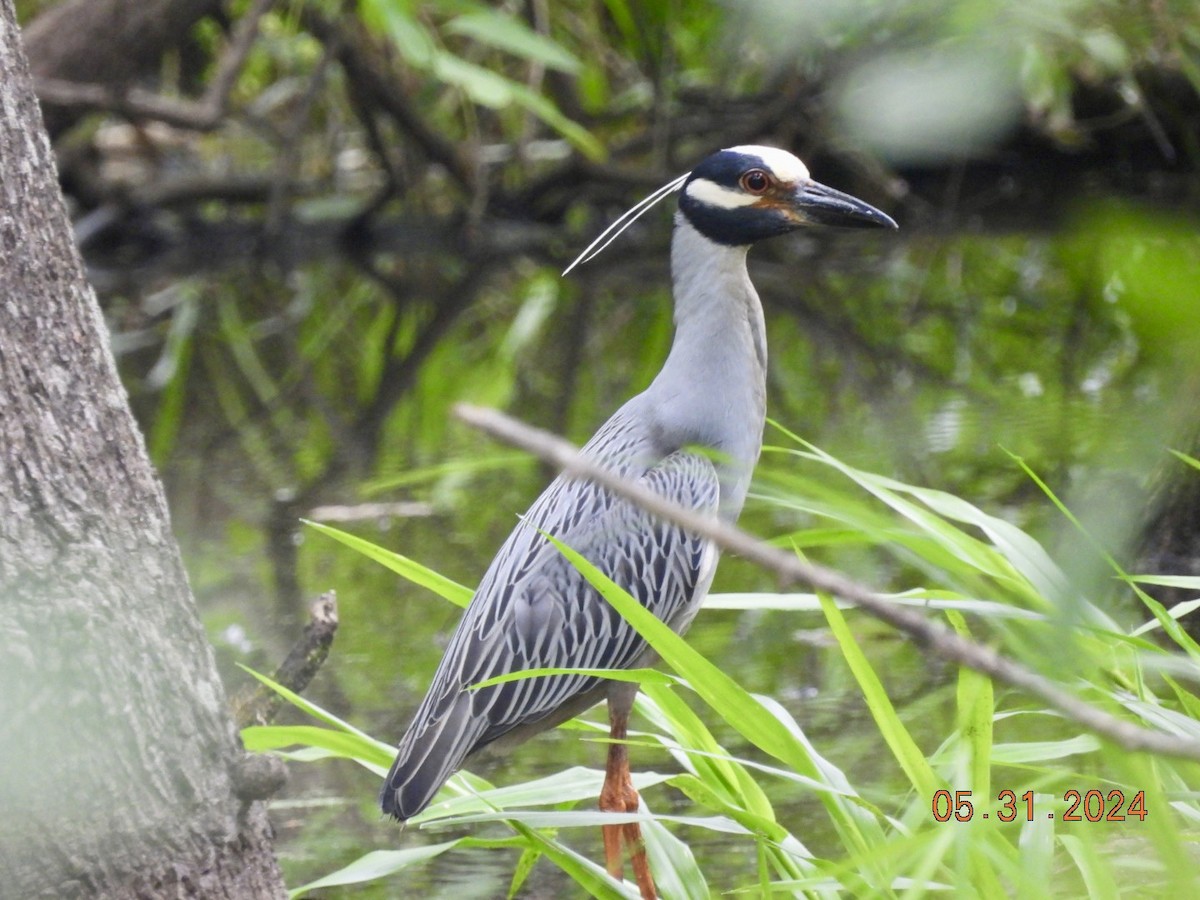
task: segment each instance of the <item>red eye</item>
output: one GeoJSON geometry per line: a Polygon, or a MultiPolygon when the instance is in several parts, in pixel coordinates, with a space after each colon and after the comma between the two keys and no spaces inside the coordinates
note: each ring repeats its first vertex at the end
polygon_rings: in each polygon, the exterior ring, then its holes
{"type": "Polygon", "coordinates": [[[740,184],[743,189],[749,193],[757,195],[761,195],[765,193],[770,186],[771,182],[770,178],[764,170],[760,169],[752,169],[742,175],[740,179],[740,184]]]}

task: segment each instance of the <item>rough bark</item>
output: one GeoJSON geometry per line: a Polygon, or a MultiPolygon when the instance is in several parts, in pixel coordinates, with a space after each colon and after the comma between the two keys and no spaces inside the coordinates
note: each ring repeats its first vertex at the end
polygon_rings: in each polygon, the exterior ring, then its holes
{"type": "Polygon", "coordinates": [[[277,897],[283,893],[264,810],[237,797],[233,773],[243,757],[211,652],[194,606],[161,490],[117,377],[103,321],[75,250],[10,0],[0,0],[0,648],[0,895],[7,897],[277,897]]]}

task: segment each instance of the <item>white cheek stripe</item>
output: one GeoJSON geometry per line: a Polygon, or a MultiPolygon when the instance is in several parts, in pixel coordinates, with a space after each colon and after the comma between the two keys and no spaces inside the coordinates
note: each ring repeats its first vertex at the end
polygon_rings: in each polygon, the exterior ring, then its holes
{"type": "Polygon", "coordinates": [[[763,161],[764,165],[782,182],[799,183],[807,180],[811,177],[809,171],[802,161],[787,151],[777,148],[753,145],[743,145],[729,148],[729,151],[751,156],[756,156],[763,161]]]}
{"type": "Polygon", "coordinates": [[[709,206],[724,209],[732,209],[754,205],[762,198],[719,185],[713,181],[702,178],[696,178],[689,183],[685,192],[692,199],[709,206]]]}

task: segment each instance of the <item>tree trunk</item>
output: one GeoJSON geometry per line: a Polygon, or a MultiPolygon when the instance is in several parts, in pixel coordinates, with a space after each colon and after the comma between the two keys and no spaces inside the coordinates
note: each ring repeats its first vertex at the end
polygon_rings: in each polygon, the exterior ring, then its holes
{"type": "Polygon", "coordinates": [[[10,0],[0,0],[0,897],[280,897],[283,892],[264,809],[235,795],[235,775],[243,755],[170,528],[164,497],[139,435],[107,345],[107,332],[74,246],[10,0]]]}

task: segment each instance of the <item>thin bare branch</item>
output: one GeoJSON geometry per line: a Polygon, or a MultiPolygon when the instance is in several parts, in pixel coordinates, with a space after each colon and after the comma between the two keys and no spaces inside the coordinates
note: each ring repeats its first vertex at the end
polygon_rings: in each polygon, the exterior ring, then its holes
{"type": "MultiPolygon", "coordinates": [[[[335,591],[328,591],[317,598],[310,608],[310,620],[301,637],[293,646],[272,677],[275,682],[298,694],[303,693],[327,657],[339,624],[338,610],[335,591]]],[[[235,719],[239,727],[270,724],[284,703],[282,696],[262,685],[256,685],[235,701],[235,719]]]]}
{"type": "Polygon", "coordinates": [[[1126,749],[1200,761],[1200,742],[1148,729],[1120,719],[1078,697],[1043,676],[985,646],[962,637],[910,609],[898,606],[873,591],[833,570],[801,560],[736,528],[668,501],[639,484],[622,479],[580,454],[576,447],[556,435],[530,427],[495,410],[459,404],[454,413],[462,421],[503,442],[527,450],[572,477],[592,480],[665,520],[673,522],[774,573],[787,582],[807,584],[815,590],[837,596],[856,605],[909,636],[927,651],[1034,695],[1086,729],[1126,749]]]}
{"type": "Polygon", "coordinates": [[[433,515],[435,510],[432,504],[418,501],[397,501],[393,502],[363,503],[351,505],[326,505],[312,508],[304,517],[319,522],[353,522],[397,518],[429,517],[433,515]]]}
{"type": "Polygon", "coordinates": [[[121,91],[105,85],[69,81],[44,77],[37,79],[35,85],[37,95],[42,104],[74,110],[114,112],[134,120],[157,120],[176,127],[206,131],[214,129],[220,122],[206,103],[164,97],[153,92],[138,88],[121,91]]]}

